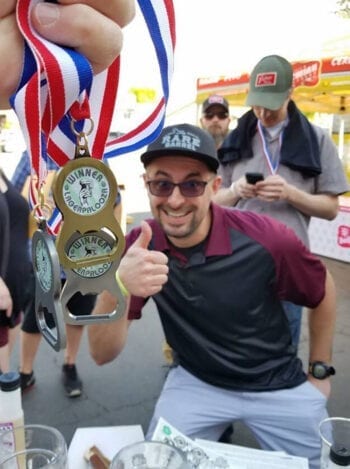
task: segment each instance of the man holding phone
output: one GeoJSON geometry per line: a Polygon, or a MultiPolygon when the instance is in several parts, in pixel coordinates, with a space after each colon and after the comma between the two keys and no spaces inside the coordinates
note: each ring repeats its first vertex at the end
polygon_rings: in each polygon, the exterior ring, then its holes
{"type": "Polygon", "coordinates": [[[245,175],[247,183],[250,184],[254,185],[258,182],[264,180],[264,177],[262,173],[249,172],[245,174],[245,175]]]}
{"type": "MultiPolygon", "coordinates": [[[[335,145],[325,130],[310,123],[298,109],[292,99],[293,71],[290,63],[283,56],[271,55],[261,59],[251,73],[247,104],[253,108],[239,119],[237,127],[228,135],[219,150],[219,173],[222,177],[222,187],[214,197],[214,202],[271,216],[281,221],[294,230],[298,237],[309,247],[308,227],[311,216],[331,220],[335,218],[338,212],[338,196],[348,191],[349,187],[335,145]]],[[[296,348],[299,342],[301,323],[301,307],[285,301],[284,306],[290,325],[292,341],[296,348]]]]}

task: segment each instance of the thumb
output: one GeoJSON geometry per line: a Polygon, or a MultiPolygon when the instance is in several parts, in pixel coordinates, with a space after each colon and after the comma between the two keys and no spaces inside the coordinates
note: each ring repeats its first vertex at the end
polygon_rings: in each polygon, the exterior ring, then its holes
{"type": "Polygon", "coordinates": [[[6,317],[10,318],[12,314],[12,305],[11,305],[7,308],[6,313],[6,317]]]}
{"type": "Polygon", "coordinates": [[[141,223],[141,231],[138,238],[136,240],[133,245],[133,246],[138,247],[145,248],[143,249],[148,249],[149,244],[152,238],[152,230],[150,226],[147,222],[143,221],[141,223]]]}

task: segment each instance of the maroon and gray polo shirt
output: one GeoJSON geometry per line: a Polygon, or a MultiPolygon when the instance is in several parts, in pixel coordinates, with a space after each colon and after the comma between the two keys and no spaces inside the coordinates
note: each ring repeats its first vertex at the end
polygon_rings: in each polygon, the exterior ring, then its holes
{"type": "MultiPolygon", "coordinates": [[[[208,237],[202,245],[186,250],[178,250],[169,243],[158,223],[154,220],[147,220],[153,230],[152,249],[164,252],[169,257],[169,279],[160,292],[153,297],[158,309],[167,341],[177,354],[180,364],[198,378],[210,384],[229,389],[253,391],[261,391],[293,387],[305,381],[306,377],[291,341],[288,323],[280,300],[285,300],[311,308],[317,306],[324,297],[326,270],[322,263],[310,252],[289,228],[274,219],[251,212],[225,208],[212,204],[213,223],[208,237]]],[[[129,319],[139,319],[146,300],[138,297],[132,297],[129,319]]],[[[138,237],[140,230],[135,228],[127,237],[127,247],[138,237]]]]}

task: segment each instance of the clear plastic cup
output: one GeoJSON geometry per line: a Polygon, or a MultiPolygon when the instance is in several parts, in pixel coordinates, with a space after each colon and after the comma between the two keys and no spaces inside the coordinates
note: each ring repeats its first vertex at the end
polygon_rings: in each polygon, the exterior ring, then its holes
{"type": "Polygon", "coordinates": [[[24,426],[4,431],[0,433],[0,465],[1,469],[11,469],[15,468],[26,469],[68,469],[68,452],[66,443],[62,434],[56,429],[52,427],[41,425],[24,425],[24,426]]]}
{"type": "Polygon", "coordinates": [[[178,449],[165,443],[156,441],[143,441],[132,444],[121,449],[114,457],[111,464],[110,469],[188,469],[188,465],[184,453],[178,449]]]}
{"type": "Polygon", "coordinates": [[[330,459],[330,450],[333,445],[338,448],[344,448],[350,449],[350,419],[341,417],[332,417],[324,419],[319,426],[319,431],[322,443],[321,454],[321,458],[320,469],[324,469],[328,468],[330,459]]]}

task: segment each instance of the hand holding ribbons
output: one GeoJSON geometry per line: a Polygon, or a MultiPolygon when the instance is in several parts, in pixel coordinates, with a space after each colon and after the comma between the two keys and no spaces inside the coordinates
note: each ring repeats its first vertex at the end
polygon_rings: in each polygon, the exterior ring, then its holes
{"type": "MultiPolygon", "coordinates": [[[[77,1],[73,0],[62,0],[59,4],[45,3],[41,2],[36,4],[31,11],[31,19],[34,29],[43,37],[58,44],[73,47],[88,59],[95,74],[107,69],[120,53],[122,45],[122,28],[131,21],[135,13],[135,5],[133,0],[109,0],[105,2],[98,0],[77,1]]],[[[5,109],[10,108],[9,99],[16,89],[22,72],[23,58],[23,38],[19,30],[16,20],[16,8],[17,0],[1,0],[0,5],[0,54],[1,58],[0,65],[0,108],[5,109]]]]}

